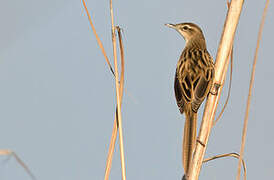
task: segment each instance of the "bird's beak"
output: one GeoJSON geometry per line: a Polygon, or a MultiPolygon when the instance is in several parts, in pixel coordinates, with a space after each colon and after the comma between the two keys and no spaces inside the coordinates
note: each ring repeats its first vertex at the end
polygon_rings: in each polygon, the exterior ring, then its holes
{"type": "Polygon", "coordinates": [[[169,24],[165,24],[166,26],[171,28],[176,29],[176,25],[175,24],[171,24],[167,23],[169,24]]]}

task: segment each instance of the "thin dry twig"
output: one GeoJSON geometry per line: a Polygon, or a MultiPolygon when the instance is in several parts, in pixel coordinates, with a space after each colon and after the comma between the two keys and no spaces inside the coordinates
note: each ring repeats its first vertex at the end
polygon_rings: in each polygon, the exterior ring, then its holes
{"type": "Polygon", "coordinates": [[[253,83],[254,85],[255,71],[257,61],[259,46],[260,46],[260,42],[262,35],[263,28],[267,11],[268,6],[269,4],[269,0],[266,0],[265,6],[262,17],[259,30],[257,41],[256,49],[254,57],[254,61],[253,61],[251,77],[249,86],[249,90],[247,102],[246,111],[244,120],[244,124],[242,134],[242,141],[241,145],[240,154],[238,165],[237,178],[237,180],[240,180],[241,168],[241,161],[243,157],[245,144],[247,129],[248,120],[249,114],[250,105],[252,93],[253,83]]]}
{"type": "Polygon", "coordinates": [[[233,45],[231,49],[230,56],[228,58],[230,57],[230,74],[229,87],[227,97],[224,105],[221,111],[216,119],[213,123],[213,126],[217,125],[216,124],[220,119],[224,112],[225,108],[226,108],[230,97],[232,84],[232,80],[233,64],[233,45]]]}
{"type": "Polygon", "coordinates": [[[114,75],[114,72],[109,60],[107,56],[104,48],[100,39],[92,22],[91,17],[88,10],[86,5],[85,0],[82,0],[83,5],[85,9],[86,13],[88,17],[89,22],[95,36],[98,44],[103,54],[105,59],[106,59],[108,65],[113,75],[114,75]]]}
{"type": "Polygon", "coordinates": [[[206,148],[211,129],[213,124],[214,115],[215,115],[222,88],[223,83],[225,79],[226,74],[229,63],[228,57],[234,40],[234,36],[241,12],[243,3],[243,0],[232,0],[229,7],[222,35],[218,50],[217,55],[215,66],[215,72],[214,85],[215,89],[219,89],[217,95],[209,94],[206,104],[204,112],[200,130],[195,149],[188,176],[188,180],[197,180],[199,176],[202,163],[206,148]]]}
{"type": "Polygon", "coordinates": [[[10,150],[0,150],[0,155],[2,155],[11,156],[15,158],[18,163],[19,163],[22,168],[23,166],[23,168],[31,178],[32,180],[36,180],[35,176],[34,176],[28,167],[19,157],[16,153],[10,150]]]}
{"type": "Polygon", "coordinates": [[[118,75],[118,65],[117,61],[116,42],[115,31],[114,22],[113,9],[112,4],[112,0],[110,0],[110,11],[111,17],[112,35],[113,53],[114,58],[115,76],[116,91],[117,109],[119,129],[118,128],[119,132],[120,148],[121,167],[122,171],[122,179],[125,180],[126,180],[125,161],[124,153],[123,134],[122,122],[121,109],[121,101],[120,97],[121,97],[120,93],[120,89],[118,75]]]}
{"type": "MultiPolygon", "coordinates": [[[[233,157],[239,159],[239,157],[240,155],[236,153],[226,153],[228,154],[224,154],[213,156],[215,157],[208,158],[204,160],[203,159],[203,163],[205,163],[215,159],[217,159],[225,157],[233,157]]],[[[246,180],[246,170],[247,172],[246,167],[246,165],[244,161],[245,160],[240,161],[242,162],[242,165],[244,169],[244,180],[246,180]]]]}
{"type": "MultiPolygon", "coordinates": [[[[113,156],[114,150],[117,134],[118,123],[117,118],[118,114],[117,113],[117,108],[116,108],[114,124],[113,123],[113,128],[112,133],[111,140],[108,153],[107,161],[106,165],[105,176],[104,180],[108,180],[109,178],[110,171],[112,162],[112,158],[113,156]]],[[[121,96],[120,98],[122,103],[123,90],[124,84],[124,50],[122,40],[121,30],[120,27],[117,26],[116,29],[118,33],[119,43],[120,54],[121,60],[121,67],[120,84],[120,92],[121,96]]]]}

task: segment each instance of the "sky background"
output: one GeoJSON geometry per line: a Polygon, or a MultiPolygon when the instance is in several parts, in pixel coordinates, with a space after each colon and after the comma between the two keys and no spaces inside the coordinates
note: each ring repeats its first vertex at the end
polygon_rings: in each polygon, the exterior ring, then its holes
{"type": "MultiPolygon", "coordinates": [[[[9,149],[15,151],[22,160],[26,163],[38,180],[98,180],[103,179],[108,148],[114,119],[115,101],[115,81],[107,66],[90,27],[80,0],[49,0],[45,1],[23,0],[1,1],[0,6],[0,123],[0,149],[9,149]]],[[[114,2],[115,23],[124,29],[125,62],[125,93],[122,107],[123,125],[127,179],[132,180],[179,180],[183,173],[181,162],[181,151],[184,117],[180,114],[175,101],[173,86],[173,80],[177,61],[185,44],[183,38],[175,31],[163,25],[167,23],[193,22],[200,25],[204,32],[209,52],[215,58],[227,10],[226,0],[193,1],[187,0],[152,0],[126,1],[118,0],[114,2]]],[[[244,157],[247,164],[247,179],[270,179],[274,177],[273,136],[273,73],[274,9],[272,1],[268,11],[260,47],[249,119],[245,152],[244,157]]],[[[233,79],[231,97],[222,118],[212,131],[206,153],[206,157],[224,153],[239,152],[240,148],[242,129],[251,70],[256,44],[257,35],[265,1],[245,1],[235,38],[233,79]]],[[[109,0],[88,0],[87,4],[96,29],[109,57],[112,59],[112,51],[109,6],[109,0]]],[[[199,179],[224,180],[235,179],[237,170],[237,159],[227,158],[204,164],[199,179]]],[[[31,179],[14,159],[1,156],[0,161],[0,180],[26,180],[31,179]]],[[[110,179],[121,179],[119,150],[117,147],[114,156],[110,179]]],[[[226,82],[218,110],[219,112],[225,100],[228,80],[226,82]]],[[[200,107],[199,124],[202,114],[204,104],[200,107]]]]}

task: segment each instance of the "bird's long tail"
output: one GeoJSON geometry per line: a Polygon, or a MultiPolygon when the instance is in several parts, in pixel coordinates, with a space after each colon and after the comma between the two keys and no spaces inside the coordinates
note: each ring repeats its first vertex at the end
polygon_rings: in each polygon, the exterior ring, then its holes
{"type": "Polygon", "coordinates": [[[191,108],[186,108],[189,110],[185,111],[185,117],[186,117],[184,129],[183,146],[183,156],[182,156],[184,171],[185,175],[187,175],[189,170],[191,159],[192,161],[193,152],[195,147],[196,139],[196,131],[197,117],[197,113],[193,112],[191,108]]]}

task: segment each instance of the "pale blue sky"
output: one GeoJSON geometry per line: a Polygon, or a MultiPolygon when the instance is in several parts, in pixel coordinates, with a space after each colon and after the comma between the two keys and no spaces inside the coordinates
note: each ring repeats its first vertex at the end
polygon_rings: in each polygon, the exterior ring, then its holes
{"type": "MultiPolygon", "coordinates": [[[[0,20],[1,24],[0,35],[0,148],[14,150],[30,168],[38,180],[96,180],[103,179],[108,146],[113,125],[115,102],[115,83],[92,33],[80,0],[75,1],[65,0],[53,1],[15,0],[0,2],[0,20]]],[[[166,180],[178,180],[182,177],[181,148],[184,119],[179,112],[175,102],[173,87],[173,81],[176,64],[185,43],[178,33],[164,26],[165,23],[194,22],[200,25],[204,32],[209,52],[215,57],[227,8],[225,0],[193,1],[175,0],[171,1],[155,0],[123,1],[114,1],[115,22],[124,29],[124,39],[126,66],[125,79],[126,93],[124,97],[122,113],[123,117],[127,179],[132,180],[145,180],[149,179],[166,180]]],[[[273,4],[270,3],[259,53],[249,121],[245,154],[249,179],[269,179],[273,177],[274,159],[271,155],[274,149],[272,108],[273,96],[273,45],[274,13],[273,4]]],[[[212,130],[206,157],[222,153],[239,152],[242,127],[251,69],[259,25],[265,1],[245,1],[235,39],[233,81],[231,98],[222,119],[212,130]]],[[[109,57],[112,55],[111,36],[108,0],[88,0],[87,4],[96,28],[109,57]]],[[[216,179],[230,180],[235,178],[237,169],[237,160],[229,158],[208,163],[203,166],[200,179],[216,179]]],[[[0,180],[26,180],[30,179],[13,158],[5,162],[7,157],[0,157],[0,180]]],[[[116,148],[110,179],[121,179],[119,152],[116,148]]],[[[227,93],[227,83],[223,91],[227,93]]],[[[225,96],[220,100],[223,105],[225,96]]]]}

